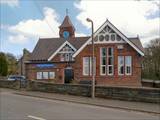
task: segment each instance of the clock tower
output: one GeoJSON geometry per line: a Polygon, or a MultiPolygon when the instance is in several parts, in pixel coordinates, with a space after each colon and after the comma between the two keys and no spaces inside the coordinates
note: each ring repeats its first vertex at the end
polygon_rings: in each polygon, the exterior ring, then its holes
{"type": "Polygon", "coordinates": [[[59,36],[66,39],[71,37],[75,37],[75,29],[68,15],[66,15],[62,23],[59,27],[59,36]]]}

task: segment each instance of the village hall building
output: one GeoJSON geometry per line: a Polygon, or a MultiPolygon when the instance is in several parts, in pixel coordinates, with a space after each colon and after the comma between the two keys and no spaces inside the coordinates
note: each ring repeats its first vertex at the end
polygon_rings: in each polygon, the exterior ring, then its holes
{"type": "MultiPolygon", "coordinates": [[[[49,81],[62,84],[67,83],[80,83],[86,81],[92,80],[92,47],[91,40],[92,42],[91,36],[77,37],[75,35],[75,28],[72,23],[68,15],[66,15],[63,22],[59,27],[59,37],[53,38],[40,38],[38,42],[30,56],[29,60],[26,63],[26,78],[29,80],[45,81],[49,81]]],[[[98,85],[105,85],[126,86],[141,86],[141,63],[144,53],[142,45],[140,41],[139,37],[129,38],[115,27],[110,21],[106,20],[94,33],[94,39],[95,51],[94,64],[96,69],[94,70],[96,83],[98,85]]]]}

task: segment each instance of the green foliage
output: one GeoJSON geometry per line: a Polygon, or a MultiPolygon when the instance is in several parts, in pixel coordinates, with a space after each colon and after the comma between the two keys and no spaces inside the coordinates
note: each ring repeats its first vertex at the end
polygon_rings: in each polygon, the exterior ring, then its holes
{"type": "Polygon", "coordinates": [[[148,45],[146,49],[145,47],[145,55],[144,60],[142,65],[143,65],[142,73],[142,77],[147,79],[160,80],[160,38],[158,39],[152,40],[148,45]]]}
{"type": "Polygon", "coordinates": [[[1,52],[0,53],[0,76],[7,76],[8,72],[8,65],[5,54],[1,52]]]}
{"type": "Polygon", "coordinates": [[[8,74],[16,74],[17,70],[17,60],[15,56],[14,55],[10,53],[6,53],[6,57],[8,64],[8,74]]]}

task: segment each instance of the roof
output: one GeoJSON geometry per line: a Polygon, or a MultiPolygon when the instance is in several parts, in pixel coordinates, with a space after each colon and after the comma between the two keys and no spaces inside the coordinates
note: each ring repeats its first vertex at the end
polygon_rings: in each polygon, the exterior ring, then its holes
{"type": "Polygon", "coordinates": [[[133,44],[137,46],[140,50],[144,52],[144,49],[139,38],[140,37],[134,37],[132,38],[128,38],[133,44]]]}
{"type": "Polygon", "coordinates": [[[63,22],[60,26],[60,28],[65,27],[72,27],[73,29],[74,30],[75,30],[74,26],[71,21],[68,15],[64,18],[64,21],[63,22]]]}
{"type": "MultiPolygon", "coordinates": [[[[66,42],[66,39],[62,38],[40,38],[38,42],[30,56],[30,60],[34,61],[39,60],[47,61],[52,54],[56,52],[60,46],[66,42]]],[[[74,47],[78,50],[89,38],[90,37],[76,37],[74,38],[69,38],[67,41],[74,47]]]]}

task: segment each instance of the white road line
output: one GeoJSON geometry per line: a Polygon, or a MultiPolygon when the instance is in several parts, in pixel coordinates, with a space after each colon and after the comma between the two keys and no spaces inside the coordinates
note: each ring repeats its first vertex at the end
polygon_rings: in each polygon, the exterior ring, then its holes
{"type": "Polygon", "coordinates": [[[46,120],[46,119],[34,116],[30,115],[29,115],[26,117],[32,118],[38,120],[46,120]]]}

